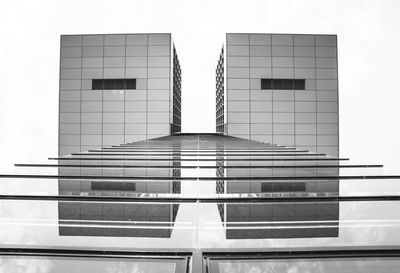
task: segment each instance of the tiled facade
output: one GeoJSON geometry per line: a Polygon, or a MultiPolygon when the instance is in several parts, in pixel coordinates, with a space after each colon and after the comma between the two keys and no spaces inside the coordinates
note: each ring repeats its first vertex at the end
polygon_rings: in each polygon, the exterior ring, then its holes
{"type": "Polygon", "coordinates": [[[182,89],[181,84],[181,79],[182,73],[177,53],[175,47],[173,47],[173,112],[172,132],[177,133],[181,132],[181,93],[182,89]]]}
{"type": "Polygon", "coordinates": [[[59,155],[94,149],[104,146],[143,140],[168,135],[172,133],[180,132],[180,71],[179,62],[171,38],[170,34],[109,34],[105,35],[66,35],[61,37],[60,86],[59,155]],[[135,79],[135,88],[110,90],[93,90],[92,79],[135,79]]]}
{"type": "Polygon", "coordinates": [[[219,133],[223,133],[224,131],[224,124],[226,123],[225,118],[225,104],[224,99],[225,101],[224,88],[224,49],[223,47],[219,58],[217,67],[216,72],[216,132],[219,133]]]}
{"type": "Polygon", "coordinates": [[[224,90],[226,98],[226,121],[224,133],[231,136],[235,136],[268,143],[292,146],[335,156],[339,155],[338,136],[338,100],[337,39],[336,35],[302,35],[280,34],[227,34],[226,38],[225,69],[226,86],[224,90]],[[305,80],[305,90],[292,89],[288,90],[261,89],[261,79],[296,79],[305,80]]]}

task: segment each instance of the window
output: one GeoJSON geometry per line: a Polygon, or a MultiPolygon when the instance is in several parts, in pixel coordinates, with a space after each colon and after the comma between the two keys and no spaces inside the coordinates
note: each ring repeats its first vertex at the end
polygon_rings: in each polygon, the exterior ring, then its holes
{"type": "Polygon", "coordinates": [[[136,89],[136,79],[92,79],[92,90],[111,90],[130,89],[136,89]]]}
{"type": "Polygon", "coordinates": [[[92,182],[91,184],[91,188],[92,190],[107,191],[136,191],[136,184],[131,182],[92,182]]]}
{"type": "Polygon", "coordinates": [[[305,79],[261,79],[261,89],[268,90],[274,89],[277,90],[305,90],[305,79]]]}
{"type": "Polygon", "coordinates": [[[306,187],[305,183],[299,182],[294,183],[282,182],[273,182],[271,183],[262,183],[261,186],[261,192],[301,192],[306,191],[306,187]]]}
{"type": "MultiPolygon", "coordinates": [[[[243,255],[239,258],[234,257],[231,253],[223,255],[207,255],[206,260],[207,272],[213,273],[228,272],[245,272],[246,269],[250,269],[246,272],[306,272],[314,273],[319,272],[352,272],[356,273],[363,272],[382,272],[393,273],[397,271],[400,265],[398,257],[387,257],[377,256],[361,254],[353,254],[353,258],[348,252],[344,251],[338,255],[334,250],[330,253],[323,253],[324,257],[321,259],[321,254],[317,257],[316,251],[312,251],[314,256],[303,257],[308,254],[296,258],[296,253],[293,251],[283,259],[283,253],[276,253],[275,256],[270,255],[266,257],[262,257],[263,254],[258,253],[243,255]]],[[[258,233],[253,231],[252,233],[258,233]]]]}

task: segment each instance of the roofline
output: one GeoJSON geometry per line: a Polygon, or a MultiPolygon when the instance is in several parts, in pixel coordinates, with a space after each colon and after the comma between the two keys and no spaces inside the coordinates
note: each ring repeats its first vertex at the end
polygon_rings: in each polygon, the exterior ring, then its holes
{"type": "Polygon", "coordinates": [[[243,34],[260,35],[310,35],[327,36],[337,36],[337,34],[324,34],[306,33],[256,33],[248,32],[250,33],[240,32],[227,32],[226,35],[231,34],[243,34]]]}
{"type": "Polygon", "coordinates": [[[167,34],[171,36],[172,36],[172,33],[164,32],[166,33],[160,32],[144,32],[142,33],[100,33],[82,34],[60,34],[61,37],[66,36],[87,36],[104,35],[144,35],[163,34],[167,34]]]}

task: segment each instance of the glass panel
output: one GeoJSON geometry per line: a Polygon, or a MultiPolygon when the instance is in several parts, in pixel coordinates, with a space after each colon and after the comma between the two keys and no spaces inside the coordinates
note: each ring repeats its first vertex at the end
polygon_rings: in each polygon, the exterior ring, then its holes
{"type": "Polygon", "coordinates": [[[227,40],[227,44],[230,45],[248,45],[249,43],[249,34],[241,34],[227,33],[226,36],[227,40]]]}
{"type": "Polygon", "coordinates": [[[109,35],[104,35],[104,44],[106,45],[110,45],[114,46],[117,45],[121,45],[121,46],[125,45],[125,39],[126,35],[122,34],[107,34],[109,35]]]}
{"type": "Polygon", "coordinates": [[[271,43],[271,35],[267,34],[250,34],[250,44],[253,45],[270,45],[271,43]]]}
{"type": "Polygon", "coordinates": [[[328,273],[341,272],[365,272],[370,273],[379,272],[396,273],[400,265],[400,260],[397,258],[372,258],[347,258],[313,259],[261,259],[253,260],[249,259],[233,260],[211,260],[209,266],[210,273],[234,273],[257,272],[307,272],[311,273],[324,272],[328,273]]]}
{"type": "Polygon", "coordinates": [[[37,270],[43,272],[50,272],[64,273],[73,271],[78,273],[95,272],[103,273],[110,272],[141,272],[145,273],[166,272],[186,272],[185,268],[186,264],[185,259],[143,259],[131,257],[123,258],[105,258],[75,257],[29,256],[14,256],[0,256],[0,262],[5,273],[6,272],[33,272],[37,270]]]}
{"type": "Polygon", "coordinates": [[[164,34],[151,34],[148,36],[148,40],[150,45],[169,45],[171,42],[171,34],[166,33],[164,34]]]}
{"type": "Polygon", "coordinates": [[[227,52],[228,56],[249,56],[249,46],[236,46],[230,45],[228,46],[227,47],[227,52]]]}
{"type": "MultiPolygon", "coordinates": [[[[51,158],[49,162],[35,163],[18,162],[16,175],[0,175],[0,234],[7,234],[2,247],[10,249],[28,248],[75,251],[89,247],[93,250],[151,252],[158,259],[158,253],[179,253],[186,250],[192,258],[192,268],[198,268],[196,261],[203,261],[200,252],[209,257],[211,266],[216,260],[208,252],[217,251],[221,253],[259,253],[300,252],[325,250],[329,252],[363,249],[372,250],[379,248],[384,251],[399,245],[400,176],[389,176],[382,174],[380,164],[356,163],[324,154],[328,152],[335,153],[338,147],[337,124],[331,124],[338,113],[327,113],[321,117],[315,113],[294,113],[295,108],[308,106],[289,101],[229,101],[235,108],[228,111],[227,132],[241,138],[212,134],[184,134],[165,136],[170,132],[169,115],[159,111],[169,106],[168,101],[127,101],[114,100],[102,102],[103,113],[83,113],[75,115],[62,115],[61,131],[67,130],[78,134],[60,134],[60,152],[73,154],[51,158]],[[131,112],[126,114],[119,110],[124,107],[131,112]],[[147,105],[155,111],[146,114],[147,105]],[[317,117],[323,122],[315,127],[317,117]],[[244,139],[251,137],[263,142],[244,139]],[[81,127],[76,125],[80,121],[85,122],[81,127]],[[298,149],[287,144],[300,145],[298,149]],[[255,111],[249,115],[249,107],[255,111]],[[271,108],[282,113],[271,112],[271,108]],[[310,148],[322,153],[311,152],[310,148]]],[[[219,258],[216,269],[226,268],[230,270],[256,268],[261,263],[279,262],[270,257],[250,261],[246,255],[228,265],[231,261],[219,258]],[[240,262],[250,265],[239,267],[240,262]]],[[[297,262],[290,257],[279,256],[286,266],[297,262]]],[[[318,258],[318,269],[323,268],[326,256],[318,258]]],[[[313,269],[306,256],[300,261],[313,269]]],[[[108,257],[98,263],[108,263],[108,257]]],[[[129,262],[139,262],[132,257],[129,262]]],[[[63,263],[63,268],[72,269],[63,263]]],[[[360,261],[360,269],[365,265],[360,261]]]]}
{"type": "Polygon", "coordinates": [[[104,40],[104,35],[84,35],[83,38],[83,46],[103,46],[104,40]]]}
{"type": "Polygon", "coordinates": [[[144,34],[130,34],[126,35],[126,41],[127,45],[147,45],[148,39],[148,35],[144,34]]]}
{"type": "Polygon", "coordinates": [[[61,38],[61,45],[62,47],[73,46],[81,46],[82,44],[82,36],[76,35],[62,35],[61,38]]]}
{"type": "Polygon", "coordinates": [[[125,56],[125,52],[126,48],[125,46],[107,46],[105,47],[104,48],[104,56],[125,56]]]}

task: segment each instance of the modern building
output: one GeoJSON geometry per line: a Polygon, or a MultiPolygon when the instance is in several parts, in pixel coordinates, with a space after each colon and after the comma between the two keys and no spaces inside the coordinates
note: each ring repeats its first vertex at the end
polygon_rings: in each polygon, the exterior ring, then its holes
{"type": "MultiPolygon", "coordinates": [[[[216,133],[269,143],[288,146],[315,152],[338,156],[338,95],[337,72],[337,35],[260,34],[228,33],[220,54],[216,71],[216,133]]],[[[237,227],[232,229],[226,229],[226,238],[276,238],[327,237],[337,236],[338,227],[331,224],[339,219],[338,204],[325,204],[308,205],[278,204],[228,204],[224,208],[220,207],[220,215],[227,227],[237,227]],[[251,222],[252,218],[272,222],[305,218],[309,220],[330,220],[327,228],[291,228],[257,231],[242,226],[241,222],[251,222]]],[[[311,181],[298,181],[291,183],[275,181],[259,183],[247,182],[226,183],[218,188],[217,192],[226,193],[242,193],[253,192],[277,194],[288,193],[339,194],[339,183],[315,183],[311,181]]],[[[223,177],[250,176],[248,177],[317,175],[330,176],[339,176],[339,169],[319,170],[291,168],[279,169],[278,159],[274,167],[269,170],[252,170],[251,166],[259,164],[249,161],[249,169],[227,169],[218,173],[223,177]]],[[[235,163],[222,161],[222,165],[229,166],[235,163]]]]}
{"type": "Polygon", "coordinates": [[[237,33],[228,33],[220,55],[216,71],[216,132],[228,135],[259,141],[300,148],[335,156],[339,155],[338,105],[337,35],[261,34],[237,33]]]}
{"type": "Polygon", "coordinates": [[[160,272],[183,273],[268,272],[378,272],[398,273],[400,266],[399,208],[400,201],[399,175],[370,175],[380,164],[354,164],[338,156],[337,119],[336,36],[319,35],[229,34],[217,68],[217,133],[180,133],[180,68],[169,34],[123,34],[119,35],[75,35],[62,37],[60,95],[60,155],[44,163],[19,163],[17,174],[0,174],[0,271],[9,272],[82,272],[160,272]]]}
{"type": "Polygon", "coordinates": [[[181,128],[181,71],[177,54],[170,34],[116,34],[94,35],[61,35],[60,81],[59,102],[59,155],[99,148],[104,146],[143,140],[164,136],[180,132],[181,128]]]}

